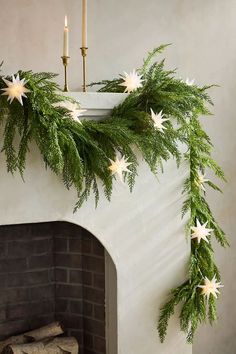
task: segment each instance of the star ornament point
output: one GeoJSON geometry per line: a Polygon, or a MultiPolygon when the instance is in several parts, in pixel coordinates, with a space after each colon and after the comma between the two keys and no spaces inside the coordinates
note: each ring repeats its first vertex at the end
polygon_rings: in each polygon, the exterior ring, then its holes
{"type": "Polygon", "coordinates": [[[115,161],[114,161],[111,159],[108,160],[111,162],[111,165],[108,167],[111,172],[112,175],[117,175],[122,183],[123,181],[123,172],[132,172],[127,168],[131,165],[124,156],[119,159],[119,158],[117,155],[115,161]]]}
{"type": "Polygon", "coordinates": [[[88,110],[82,109],[80,109],[79,105],[76,103],[75,103],[68,101],[62,101],[55,105],[55,107],[59,107],[66,108],[69,112],[71,118],[76,121],[82,124],[82,123],[79,117],[83,116],[83,114],[88,110]]]}
{"type": "Polygon", "coordinates": [[[217,289],[224,287],[219,281],[218,283],[215,275],[212,279],[213,280],[209,280],[206,276],[204,279],[204,285],[198,285],[198,287],[202,289],[201,294],[202,295],[208,298],[207,299],[208,301],[211,294],[216,298],[217,298],[217,294],[220,294],[220,291],[217,289]]]}
{"type": "Polygon", "coordinates": [[[120,85],[125,87],[125,91],[124,92],[130,93],[134,91],[143,86],[142,81],[143,83],[142,76],[143,75],[139,75],[134,68],[133,72],[130,73],[124,72],[124,76],[122,77],[123,81],[120,85]]]}
{"type": "Polygon", "coordinates": [[[9,96],[7,100],[10,101],[10,105],[14,99],[17,99],[19,101],[22,106],[23,104],[22,98],[24,97],[28,97],[26,95],[27,92],[31,92],[25,86],[25,85],[27,82],[28,81],[23,78],[21,80],[18,73],[17,76],[12,75],[12,81],[10,81],[6,79],[3,78],[3,80],[7,86],[8,87],[1,89],[5,92],[1,94],[9,96]]]}
{"type": "Polygon", "coordinates": [[[67,106],[68,110],[70,111],[70,115],[73,120],[78,121],[81,125],[82,123],[79,117],[83,116],[83,114],[88,110],[79,109],[77,105],[78,104],[72,104],[71,106],[67,106]]]}
{"type": "Polygon", "coordinates": [[[191,79],[187,78],[185,82],[187,84],[185,85],[192,86],[193,86],[195,82],[195,79],[191,79]]]}
{"type": "Polygon", "coordinates": [[[191,239],[195,239],[196,238],[198,242],[198,244],[200,243],[202,239],[208,243],[209,243],[209,240],[207,238],[213,230],[213,229],[206,228],[207,222],[202,225],[201,224],[197,218],[196,225],[197,226],[192,226],[191,229],[194,232],[191,235],[191,239]]]}
{"type": "Polygon", "coordinates": [[[202,174],[199,170],[196,182],[197,186],[198,186],[204,191],[206,191],[204,184],[205,183],[209,181],[209,179],[205,178],[207,176],[204,174],[202,174]]]}
{"type": "Polygon", "coordinates": [[[169,120],[170,119],[164,118],[163,119],[163,114],[161,110],[157,115],[151,108],[151,117],[153,121],[154,127],[161,132],[163,132],[163,130],[168,129],[162,124],[165,122],[169,120]]]}

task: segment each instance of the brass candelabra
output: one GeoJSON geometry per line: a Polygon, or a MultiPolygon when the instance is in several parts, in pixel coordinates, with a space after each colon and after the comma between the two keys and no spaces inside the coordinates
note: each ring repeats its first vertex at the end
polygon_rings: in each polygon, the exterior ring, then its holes
{"type": "Polygon", "coordinates": [[[67,73],[67,69],[69,62],[70,57],[68,56],[62,56],[62,58],[61,56],[64,68],[64,90],[62,91],[66,92],[69,92],[68,81],[67,73]]]}
{"type": "Polygon", "coordinates": [[[82,68],[83,78],[83,82],[82,89],[83,87],[83,92],[86,92],[87,90],[87,55],[88,47],[81,47],[80,50],[81,48],[82,62],[82,68]]]}

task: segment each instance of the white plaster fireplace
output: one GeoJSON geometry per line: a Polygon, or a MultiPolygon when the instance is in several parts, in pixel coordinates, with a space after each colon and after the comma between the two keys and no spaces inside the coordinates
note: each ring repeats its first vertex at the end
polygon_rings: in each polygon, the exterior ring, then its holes
{"type": "MultiPolygon", "coordinates": [[[[160,173],[158,179],[153,176],[144,162],[140,161],[139,173],[134,191],[131,195],[127,187],[116,182],[113,195],[110,204],[102,195],[97,209],[95,210],[93,196],[73,215],[73,207],[76,201],[76,194],[74,190],[67,191],[62,182],[51,172],[45,170],[43,162],[36,147],[32,145],[23,182],[19,175],[12,176],[6,172],[4,157],[1,153],[0,188],[1,203],[0,208],[0,225],[62,221],[78,225],[92,233],[102,244],[107,252],[106,261],[106,301],[107,311],[106,318],[107,354],[190,354],[192,350],[191,346],[186,344],[184,335],[179,331],[178,316],[171,320],[167,338],[164,344],[160,344],[156,328],[160,306],[165,302],[170,289],[181,283],[185,280],[190,246],[186,241],[184,230],[186,220],[181,220],[181,209],[184,198],[181,194],[183,182],[188,173],[187,167],[183,165],[177,170],[175,161],[170,161],[164,165],[165,170],[164,175],[160,173]]],[[[77,94],[70,94],[76,98],[87,111],[86,115],[98,117],[107,113],[110,109],[124,98],[123,94],[77,94]]]]}

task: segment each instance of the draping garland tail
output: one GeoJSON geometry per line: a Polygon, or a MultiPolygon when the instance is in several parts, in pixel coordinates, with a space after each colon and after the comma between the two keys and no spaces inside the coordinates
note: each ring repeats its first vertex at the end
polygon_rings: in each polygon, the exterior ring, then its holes
{"type": "Polygon", "coordinates": [[[211,86],[197,87],[192,79],[184,81],[176,77],[175,70],[165,71],[164,60],[155,63],[153,58],[167,46],[163,45],[149,53],[141,68],[114,79],[92,84],[103,87],[97,92],[126,92],[130,93],[123,103],[113,109],[109,117],[100,121],[80,120],[81,111],[77,102],[61,93],[58,86],[54,81],[55,74],[47,73],[19,72],[11,77],[0,76],[0,118],[3,128],[3,146],[2,151],[6,157],[7,171],[13,173],[19,171],[22,177],[26,166],[26,156],[29,151],[29,145],[32,140],[36,143],[46,166],[63,179],[64,184],[68,189],[73,186],[76,190],[78,195],[75,211],[87,200],[91,192],[95,195],[96,205],[99,199],[98,179],[108,200],[111,199],[114,179],[118,178],[128,184],[132,192],[137,174],[138,161],[134,151],[134,147],[139,150],[153,173],[157,174],[158,168],[163,168],[163,162],[174,156],[178,166],[182,159],[189,161],[190,173],[184,184],[183,192],[186,197],[182,212],[191,214],[186,227],[188,238],[191,238],[191,252],[188,279],[181,285],[172,290],[168,302],[162,307],[158,325],[160,340],[164,341],[167,331],[168,322],[177,304],[181,303],[180,326],[187,336],[187,341],[192,342],[194,334],[199,324],[208,320],[212,324],[216,319],[216,299],[221,287],[219,271],[215,263],[211,239],[214,236],[223,248],[227,245],[225,234],[216,221],[206,200],[206,189],[210,187],[219,191],[219,187],[204,175],[211,170],[219,178],[224,180],[224,173],[211,156],[212,146],[210,138],[202,128],[199,117],[211,115],[208,107],[212,102],[207,92],[211,86]],[[178,147],[181,142],[188,147],[183,155],[178,147]],[[20,139],[18,145],[14,144],[16,137],[20,139]]]}

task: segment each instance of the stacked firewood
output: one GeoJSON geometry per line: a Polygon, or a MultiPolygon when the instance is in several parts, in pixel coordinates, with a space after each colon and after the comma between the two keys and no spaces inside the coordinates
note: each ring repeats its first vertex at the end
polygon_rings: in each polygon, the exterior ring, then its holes
{"type": "Polygon", "coordinates": [[[0,354],[66,354],[79,354],[79,346],[77,340],[73,337],[60,337],[64,332],[62,325],[58,322],[55,322],[48,325],[32,331],[25,333],[21,335],[11,337],[3,341],[0,341],[0,354]]]}

